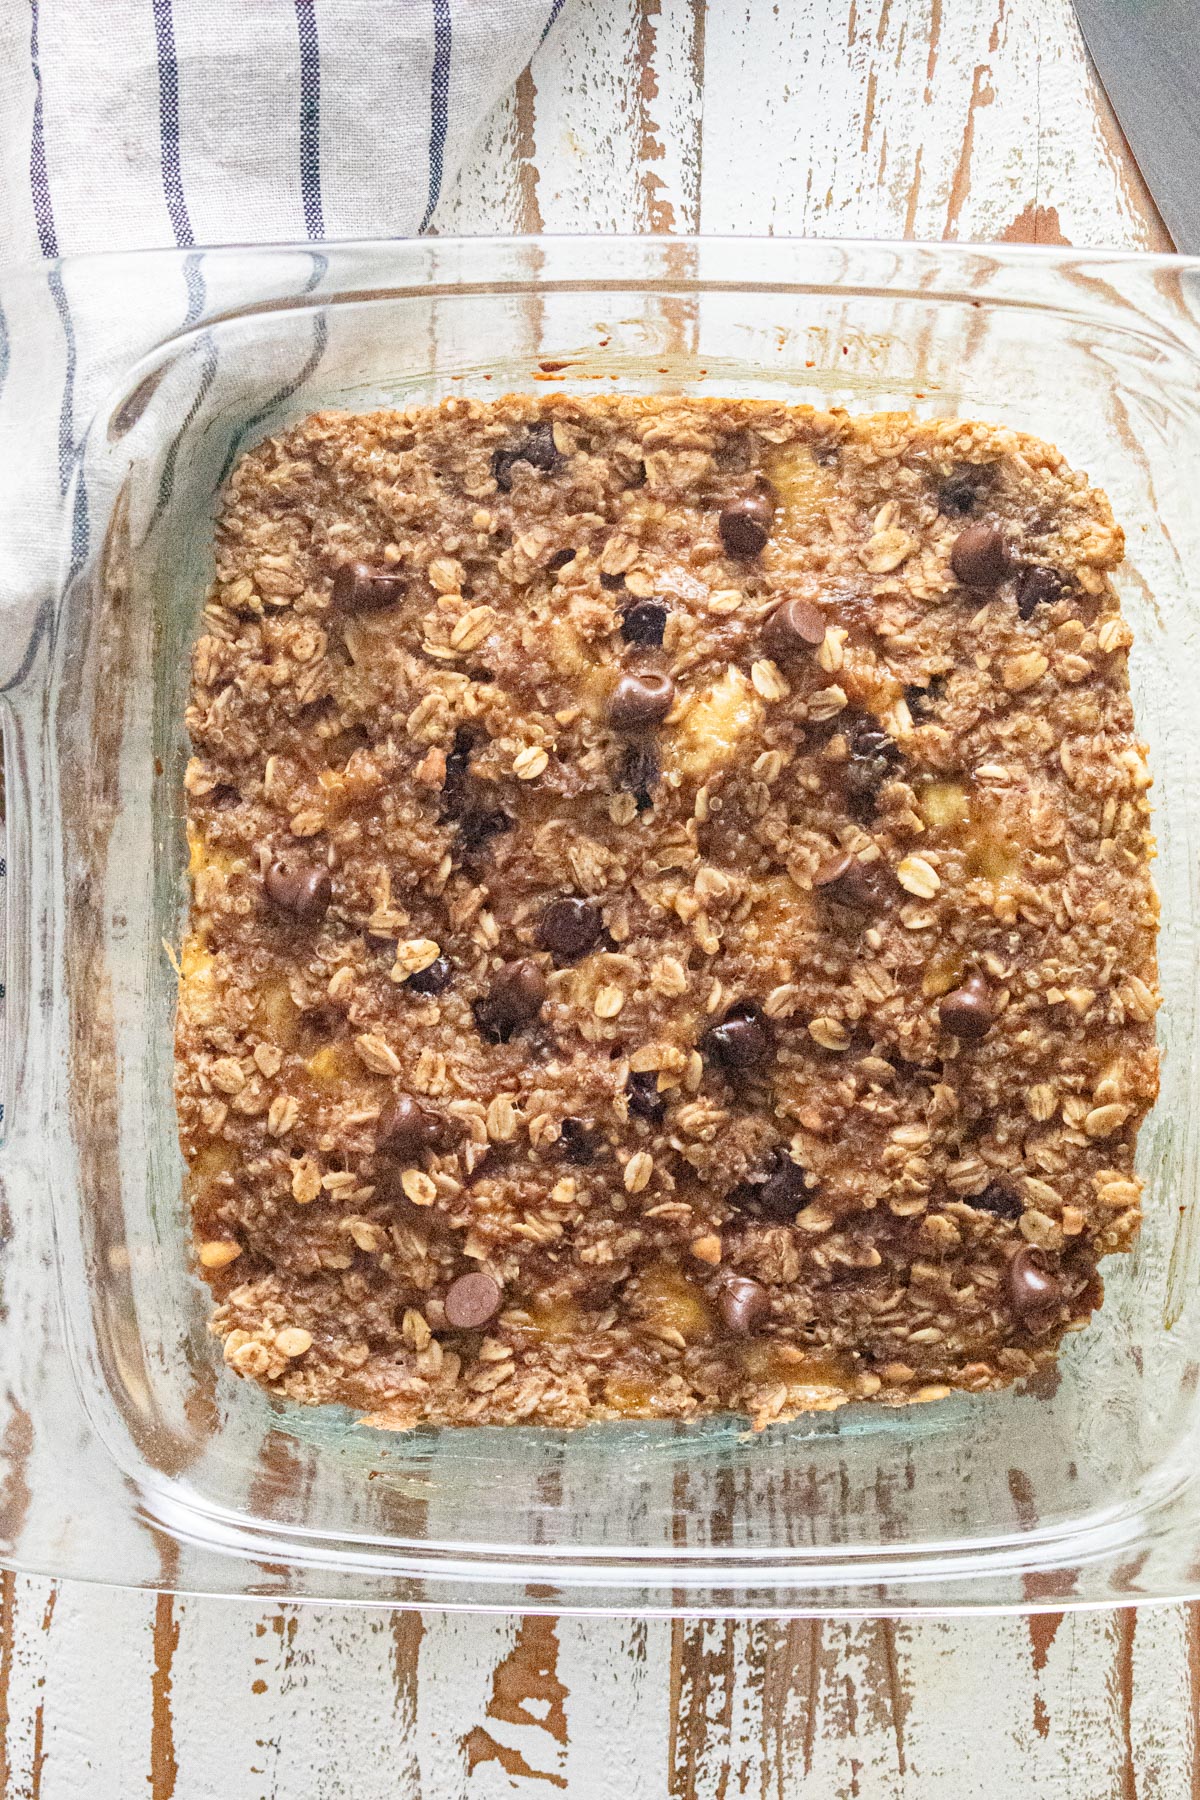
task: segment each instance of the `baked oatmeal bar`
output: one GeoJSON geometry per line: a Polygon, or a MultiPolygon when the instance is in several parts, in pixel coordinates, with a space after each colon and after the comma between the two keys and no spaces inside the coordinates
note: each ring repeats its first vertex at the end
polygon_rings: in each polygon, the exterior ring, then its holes
{"type": "Polygon", "coordinates": [[[1045,443],[985,424],[820,412],[768,402],[556,395],[352,415],[320,413],[257,446],[234,470],[217,527],[216,573],[195,651],[186,791],[194,895],[177,1018],[177,1092],[198,1259],[215,1297],[214,1325],[232,1369],[297,1402],[343,1402],[385,1426],[746,1413],[757,1426],[848,1399],[925,1400],[1027,1378],[1100,1303],[1099,1257],[1131,1246],[1140,1217],[1134,1134],[1155,1094],[1156,929],[1146,765],[1130,716],[1126,626],[1108,575],[1123,551],[1107,500],[1045,443]]]}

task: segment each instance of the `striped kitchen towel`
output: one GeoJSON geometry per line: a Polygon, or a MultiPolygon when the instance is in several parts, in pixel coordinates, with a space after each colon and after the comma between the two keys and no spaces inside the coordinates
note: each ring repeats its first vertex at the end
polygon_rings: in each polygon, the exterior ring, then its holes
{"type": "Polygon", "coordinates": [[[408,235],[427,228],[484,115],[516,79],[559,13],[564,0],[0,0],[0,263],[133,247],[408,235]]]}

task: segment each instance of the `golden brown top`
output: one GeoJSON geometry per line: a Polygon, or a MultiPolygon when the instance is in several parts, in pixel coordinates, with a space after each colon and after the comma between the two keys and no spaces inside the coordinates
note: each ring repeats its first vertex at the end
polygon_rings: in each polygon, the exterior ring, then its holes
{"type": "Polygon", "coordinates": [[[235,469],[218,526],[217,572],[195,654],[188,795],[195,901],[180,1006],[178,1090],[201,1264],[218,1292],[217,1324],[232,1366],[302,1400],[343,1399],[388,1421],[548,1419],[744,1408],[760,1422],[850,1395],[901,1398],[997,1384],[1029,1372],[1097,1301],[1096,1257],[1130,1242],[1139,1216],[1131,1147],[1156,1083],[1154,929],[1145,762],[1129,714],[1125,626],[1108,575],[1122,549],[1106,500],[1048,446],[990,426],[815,412],[758,402],[556,396],[363,415],[319,414],[256,448],[235,469]]]}

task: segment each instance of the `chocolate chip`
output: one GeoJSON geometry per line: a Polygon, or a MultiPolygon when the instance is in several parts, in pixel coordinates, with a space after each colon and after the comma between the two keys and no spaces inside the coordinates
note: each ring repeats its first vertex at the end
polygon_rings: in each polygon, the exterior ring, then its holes
{"type": "Polygon", "coordinates": [[[623,574],[615,573],[611,574],[602,572],[599,577],[601,586],[604,590],[612,592],[619,591],[625,587],[625,579],[623,574]]]}
{"type": "Polygon", "coordinates": [[[765,487],[728,504],[719,515],[718,528],[726,554],[739,559],[750,559],[760,554],[769,540],[774,519],[776,501],[773,490],[765,487]]]}
{"type": "Polygon", "coordinates": [[[357,561],[341,565],[335,573],[332,589],[332,605],[345,613],[373,610],[393,604],[403,596],[406,583],[393,569],[379,569],[357,561]]]}
{"type": "Polygon", "coordinates": [[[763,1010],[754,1001],[743,1001],[730,1008],[720,1023],[706,1031],[701,1042],[702,1053],[709,1059],[717,1062],[728,1071],[738,1071],[754,1067],[766,1059],[771,1047],[770,1030],[763,1010]]]}
{"type": "Polygon", "coordinates": [[[951,473],[937,488],[940,512],[950,515],[965,515],[972,511],[978,497],[979,491],[990,472],[985,468],[975,465],[963,465],[951,473]]]}
{"type": "Polygon", "coordinates": [[[475,1017],[481,1033],[495,1042],[507,1042],[514,1032],[536,1018],[546,997],[547,986],[544,974],[536,962],[530,958],[504,964],[494,975],[489,993],[475,1003],[475,1017]]]}
{"type": "Polygon", "coordinates": [[[627,608],[622,617],[621,634],[626,642],[647,647],[661,647],[669,608],[661,602],[650,600],[637,603],[627,608]]]}
{"type": "Polygon", "coordinates": [[[621,786],[635,795],[639,813],[648,810],[654,803],[652,790],[658,781],[660,773],[659,760],[652,745],[635,744],[627,747],[622,762],[621,786]]]}
{"type": "Polygon", "coordinates": [[[409,976],[403,985],[410,991],[423,995],[435,995],[441,993],[450,983],[453,973],[452,965],[446,957],[440,956],[424,969],[409,976]]]}
{"type": "Polygon", "coordinates": [[[813,887],[826,898],[862,910],[872,909],[878,906],[881,897],[878,879],[873,867],[848,854],[843,854],[822,862],[813,878],[813,887]]]}
{"type": "Polygon", "coordinates": [[[573,1117],[565,1117],[561,1123],[560,1147],[565,1160],[580,1166],[590,1164],[595,1158],[596,1148],[593,1136],[584,1121],[573,1117]]]}
{"type": "Polygon", "coordinates": [[[762,633],[764,646],[774,658],[787,658],[819,646],[823,642],[826,627],[824,614],[814,605],[802,599],[793,598],[776,607],[765,621],[762,633]]]}
{"type": "Polygon", "coordinates": [[[777,1148],[763,1169],[735,1188],[726,1196],[728,1203],[738,1210],[764,1217],[776,1222],[791,1223],[802,1206],[806,1204],[811,1196],[805,1180],[805,1171],[781,1148],[777,1148]]]}
{"type": "Polygon", "coordinates": [[[770,1302],[767,1290],[758,1282],[746,1276],[730,1276],[721,1287],[718,1303],[721,1316],[727,1329],[734,1335],[749,1336],[770,1316],[770,1302]]]}
{"type": "Polygon", "coordinates": [[[755,465],[755,441],[750,431],[735,429],[726,434],[719,435],[714,446],[713,455],[716,468],[725,476],[740,476],[750,479],[755,465]]]}
{"type": "Polygon", "coordinates": [[[1068,584],[1064,576],[1056,569],[1043,565],[1030,565],[1020,570],[1016,585],[1016,602],[1019,616],[1027,621],[1039,605],[1050,605],[1059,599],[1066,590],[1068,584]]]}
{"type": "Polygon", "coordinates": [[[492,473],[501,491],[510,493],[512,469],[516,463],[523,462],[538,471],[550,475],[556,474],[564,465],[567,460],[555,445],[552,425],[548,422],[541,422],[530,427],[520,444],[496,450],[492,459],[492,473]]]}
{"type": "Polygon", "coordinates": [[[548,558],[546,565],[547,571],[556,572],[566,566],[575,559],[577,552],[571,548],[566,548],[555,552],[548,558]]]}
{"type": "Polygon", "coordinates": [[[537,929],[538,945],[560,960],[573,960],[584,955],[593,948],[601,933],[603,926],[601,908],[594,903],[577,897],[564,897],[548,905],[542,913],[537,929]]]}
{"type": "Polygon", "coordinates": [[[1047,1268],[1042,1253],[1032,1246],[1024,1245],[1017,1250],[1008,1266],[1008,1288],[1010,1301],[1014,1310],[1028,1327],[1034,1331],[1047,1329],[1053,1321],[1049,1315],[1061,1305],[1063,1289],[1058,1277],[1047,1268]]]}
{"type": "Polygon", "coordinates": [[[458,822],[458,827],[465,851],[469,853],[481,849],[492,837],[503,834],[511,829],[513,821],[500,809],[486,810],[472,810],[464,814],[458,822]]]}
{"type": "Polygon", "coordinates": [[[472,779],[470,757],[477,740],[470,731],[460,728],[456,733],[452,749],[446,755],[446,770],[441,792],[440,821],[456,823],[461,838],[464,855],[479,850],[489,839],[510,830],[513,821],[502,809],[480,806],[476,801],[486,789],[472,779]]]}
{"type": "Polygon", "coordinates": [[[494,1317],[500,1306],[502,1298],[502,1288],[493,1276],[482,1270],[476,1270],[458,1277],[446,1292],[443,1304],[447,1324],[454,1330],[471,1330],[481,1328],[494,1317]]]}
{"type": "Polygon", "coordinates": [[[276,860],[268,867],[264,879],[265,894],[274,907],[303,923],[316,923],[322,919],[332,899],[332,886],[329,871],[325,866],[289,860],[276,860]]]}
{"type": "Polygon", "coordinates": [[[1021,1216],[1023,1209],[1020,1199],[1007,1187],[999,1183],[990,1183],[980,1194],[965,1197],[966,1204],[975,1209],[986,1212],[998,1218],[1013,1220],[1021,1216]]]}
{"type": "Polygon", "coordinates": [[[460,728],[456,733],[452,749],[447,753],[445,775],[441,791],[443,808],[442,819],[452,817],[461,811],[470,769],[470,754],[474,741],[470,733],[460,728]]]}
{"type": "Polygon", "coordinates": [[[406,1094],[396,1094],[385,1106],[379,1118],[376,1133],[376,1150],[407,1159],[415,1159],[424,1149],[432,1149],[441,1141],[443,1127],[440,1119],[406,1094]]]}
{"type": "Polygon", "coordinates": [[[996,587],[1013,572],[1013,559],[1003,534],[998,528],[980,523],[969,526],[959,534],[951,550],[951,567],[959,581],[970,587],[985,589],[996,587]]]}
{"type": "Polygon", "coordinates": [[[944,996],[939,1005],[939,1019],[944,1030],[967,1042],[979,1041],[994,1023],[996,1017],[991,987],[981,975],[973,974],[963,985],[944,996]]]}
{"type": "Polygon", "coordinates": [[[783,1150],[777,1150],[765,1181],[759,1191],[759,1203],[766,1216],[785,1222],[793,1220],[796,1213],[810,1198],[810,1191],[806,1184],[804,1169],[783,1150]]]}
{"type": "Polygon", "coordinates": [[[610,725],[617,731],[638,732],[648,730],[661,721],[670,710],[675,694],[674,682],[667,675],[652,672],[628,674],[621,677],[609,700],[608,717],[610,725]]]}
{"type": "Polygon", "coordinates": [[[653,1072],[632,1073],[628,1078],[626,1088],[629,1113],[651,1122],[659,1122],[665,1114],[666,1098],[657,1090],[657,1075],[653,1072]]]}
{"type": "Polygon", "coordinates": [[[931,677],[925,685],[911,684],[905,688],[905,700],[914,719],[927,718],[944,697],[946,677],[939,674],[931,677]]]}
{"type": "Polygon", "coordinates": [[[849,755],[844,775],[847,804],[855,817],[864,822],[873,817],[880,788],[890,778],[901,759],[898,747],[888,734],[872,722],[857,718],[845,728],[849,746],[849,755]]]}
{"type": "Polygon", "coordinates": [[[539,471],[553,474],[565,465],[566,459],[555,444],[553,426],[550,422],[543,421],[530,428],[525,440],[516,453],[518,459],[539,471]]]}

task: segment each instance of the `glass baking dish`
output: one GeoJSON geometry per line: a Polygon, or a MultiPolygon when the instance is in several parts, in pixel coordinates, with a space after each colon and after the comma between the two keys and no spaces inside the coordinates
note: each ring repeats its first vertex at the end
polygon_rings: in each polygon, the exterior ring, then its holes
{"type": "MultiPolygon", "coordinates": [[[[3,525],[11,623],[0,651],[9,798],[10,891],[0,1323],[0,1541],[8,1567],[171,1589],[418,1605],[652,1613],[896,1612],[1105,1604],[1200,1594],[1200,1330],[1197,1121],[1200,734],[1194,569],[1200,565],[1200,262],[1085,252],[743,240],[451,240],[104,256],[26,273],[3,293],[16,364],[62,368],[65,329],[74,420],[91,422],[53,500],[56,568],[40,513],[11,504],[3,525]],[[749,1435],[738,1421],[380,1434],[341,1412],[280,1406],[226,1372],[205,1324],[208,1297],[190,1268],[171,1089],[174,973],[163,943],[177,942],[186,899],[181,805],[187,653],[207,580],[214,498],[238,450],[309,410],[496,395],[545,381],[573,391],[726,393],[994,420],[1050,438],[1109,492],[1130,539],[1120,585],[1135,630],[1134,695],[1155,772],[1163,926],[1163,1096],[1141,1139],[1148,1216],[1137,1254],[1107,1264],[1108,1303],[1036,1389],[892,1411],[857,1406],[749,1435]]],[[[31,383],[30,445],[62,430],[55,382],[31,383]]]]}

